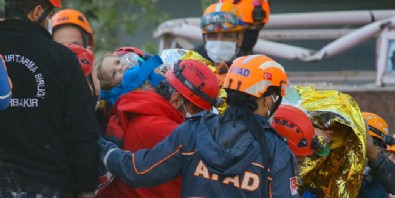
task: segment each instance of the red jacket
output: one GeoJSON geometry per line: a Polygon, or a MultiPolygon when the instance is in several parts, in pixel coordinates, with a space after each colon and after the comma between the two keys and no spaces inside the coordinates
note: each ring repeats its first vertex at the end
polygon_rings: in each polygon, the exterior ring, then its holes
{"type": "MultiPolygon", "coordinates": [[[[106,132],[107,134],[119,136],[123,133],[123,149],[133,152],[142,149],[147,149],[152,148],[168,136],[176,128],[184,121],[185,117],[165,99],[153,91],[141,91],[137,92],[131,92],[123,95],[113,107],[113,114],[106,132]],[[111,127],[111,125],[116,125],[121,127],[111,127]],[[113,128],[117,128],[115,132],[113,128]]],[[[115,178],[113,182],[99,193],[98,197],[102,198],[107,197],[134,197],[132,198],[143,197],[149,198],[158,197],[169,198],[180,197],[181,191],[181,176],[169,182],[150,188],[133,188],[129,187],[119,179],[115,178]]]]}

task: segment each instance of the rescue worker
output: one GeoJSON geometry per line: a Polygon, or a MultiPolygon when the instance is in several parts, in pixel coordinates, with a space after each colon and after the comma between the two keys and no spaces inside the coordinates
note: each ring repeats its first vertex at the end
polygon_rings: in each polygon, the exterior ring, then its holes
{"type": "Polygon", "coordinates": [[[214,3],[207,7],[201,18],[201,26],[204,43],[193,50],[201,54],[205,58],[213,62],[215,66],[216,66],[223,62],[230,65],[234,59],[238,57],[243,40],[245,26],[239,9],[231,3],[214,3]]]}
{"type": "MultiPolygon", "coordinates": [[[[395,165],[395,144],[389,144],[391,145],[387,145],[387,149],[386,150],[389,154],[389,158],[395,165]]],[[[395,139],[395,135],[394,134],[393,139],[395,139]]]]}
{"type": "MultiPolygon", "coordinates": [[[[123,149],[127,151],[135,152],[141,149],[151,149],[158,143],[170,135],[172,131],[184,122],[186,116],[188,117],[190,114],[206,110],[211,110],[213,103],[219,92],[219,87],[217,83],[215,74],[202,62],[195,60],[186,60],[178,62],[174,71],[167,72],[166,77],[154,91],[135,91],[123,94],[114,106],[112,111],[115,112],[110,118],[106,133],[109,137],[116,138],[116,142],[123,142],[123,149]],[[188,88],[188,84],[193,85],[188,88]]],[[[181,193],[181,178],[179,177],[161,185],[149,188],[131,188],[119,178],[115,177],[115,180],[99,195],[107,193],[111,197],[157,197],[168,198],[180,197],[181,193]]]]}
{"type": "Polygon", "coordinates": [[[299,164],[303,162],[305,157],[313,155],[315,151],[313,140],[315,136],[314,127],[307,114],[302,111],[296,107],[289,105],[280,105],[280,106],[274,115],[271,125],[280,135],[286,139],[287,143],[291,150],[295,155],[297,159],[299,164]]]}
{"type": "Polygon", "coordinates": [[[259,35],[260,30],[264,27],[264,25],[268,22],[270,14],[270,5],[269,0],[222,0],[222,2],[227,2],[235,4],[239,9],[241,13],[242,19],[245,24],[245,27],[243,43],[240,47],[240,55],[248,55],[252,54],[253,48],[257,42],[259,35]]]}
{"type": "Polygon", "coordinates": [[[94,107],[96,111],[99,107],[100,103],[99,99],[100,99],[99,95],[101,94],[97,93],[99,94],[95,94],[96,88],[98,85],[100,90],[100,84],[98,83],[94,83],[94,78],[96,78],[98,82],[97,75],[93,77],[95,75],[92,75],[98,71],[96,69],[94,73],[93,70],[94,55],[92,51],[81,46],[74,44],[67,44],[66,46],[72,51],[75,53],[80,64],[82,70],[85,76],[89,86],[92,93],[92,101],[93,101],[95,105],[94,107]]]}
{"type": "Polygon", "coordinates": [[[369,132],[369,136],[367,143],[367,151],[368,165],[365,169],[364,177],[360,192],[358,197],[387,197],[389,193],[395,194],[395,185],[393,176],[395,173],[395,164],[390,161],[384,154],[386,146],[385,142],[383,141],[383,137],[388,134],[388,126],[385,120],[381,117],[376,114],[368,112],[362,112],[362,115],[367,122],[369,132]]]}
{"type": "Polygon", "coordinates": [[[7,74],[7,70],[2,56],[0,55],[0,97],[0,111],[5,110],[9,105],[11,98],[12,94],[11,92],[12,86],[11,81],[8,76],[7,74]]]}
{"type": "MultiPolygon", "coordinates": [[[[213,72],[217,75],[218,83],[222,87],[226,74],[228,71],[228,67],[234,59],[240,56],[240,47],[243,41],[244,29],[244,23],[242,20],[241,14],[237,7],[231,3],[222,3],[221,2],[212,4],[206,8],[201,19],[201,26],[204,44],[193,49],[205,58],[213,63],[213,66],[210,66],[213,72]]],[[[222,115],[227,107],[226,100],[226,92],[221,88],[219,99],[216,106],[218,113],[222,115]]]]}
{"type": "Polygon", "coordinates": [[[75,55],[67,48],[52,40],[51,36],[48,31],[55,8],[61,7],[61,0],[5,0],[6,20],[0,23],[0,52],[4,57],[10,77],[13,81],[13,97],[8,110],[0,113],[0,144],[3,152],[1,158],[0,197],[58,197],[73,198],[78,195],[85,196],[91,195],[98,183],[97,172],[98,134],[97,125],[95,124],[90,91],[75,55]]]}
{"type": "Polygon", "coordinates": [[[89,49],[93,51],[95,47],[94,35],[88,20],[82,13],[76,10],[72,9],[65,9],[58,12],[53,16],[52,21],[52,32],[54,40],[60,43],[65,44],[75,44],[89,49]]]}
{"type": "MultiPolygon", "coordinates": [[[[64,45],[70,44],[74,44],[93,51],[95,47],[95,44],[93,32],[87,19],[82,13],[76,10],[72,9],[66,9],[58,12],[52,17],[52,35],[54,40],[64,45]]],[[[99,103],[100,95],[100,83],[97,77],[97,69],[93,66],[89,74],[85,75],[88,83],[91,88],[92,92],[92,97],[94,100],[96,110],[99,108],[100,102],[99,103]]]]}
{"type": "MultiPolygon", "coordinates": [[[[174,130],[170,136],[150,150],[141,150],[133,153],[119,149],[117,145],[103,139],[99,141],[101,148],[101,160],[110,172],[124,181],[131,187],[146,187],[160,184],[182,175],[182,188],[181,197],[298,197],[296,182],[297,169],[295,157],[282,139],[269,124],[268,119],[276,110],[285,94],[285,89],[288,83],[286,74],[282,66],[265,55],[253,55],[239,58],[235,60],[226,77],[224,86],[228,92],[228,108],[223,116],[219,116],[208,111],[197,113],[188,118],[186,122],[174,130]]],[[[207,84],[189,86],[196,91],[207,84]]],[[[181,74],[178,68],[170,71],[177,75],[181,74]]],[[[184,82],[185,85],[192,85],[184,82]]]]}
{"type": "MultiPolygon", "coordinates": [[[[368,142],[367,147],[368,153],[367,151],[368,164],[371,169],[371,173],[374,178],[384,187],[385,191],[390,193],[391,196],[395,195],[395,185],[393,181],[394,180],[395,170],[395,164],[384,155],[383,156],[382,152],[377,152],[379,151],[371,148],[374,148],[374,143],[373,139],[369,135],[368,142]]],[[[364,190],[364,185],[363,184],[360,191],[364,190]]],[[[381,195],[383,195],[382,192],[381,195]]]]}
{"type": "MultiPolygon", "coordinates": [[[[328,137],[327,141],[331,141],[332,131],[326,130],[321,130],[314,127],[309,117],[305,112],[298,108],[294,106],[288,105],[280,105],[280,106],[273,116],[272,127],[287,141],[288,145],[291,150],[295,155],[299,165],[298,169],[300,170],[300,165],[305,161],[307,157],[316,154],[322,147],[318,137],[323,136],[328,137]]],[[[308,189],[300,188],[299,193],[303,195],[304,198],[312,197],[316,197],[312,189],[308,189]]],[[[302,181],[300,180],[298,181],[299,187],[302,187],[302,181]]]]}

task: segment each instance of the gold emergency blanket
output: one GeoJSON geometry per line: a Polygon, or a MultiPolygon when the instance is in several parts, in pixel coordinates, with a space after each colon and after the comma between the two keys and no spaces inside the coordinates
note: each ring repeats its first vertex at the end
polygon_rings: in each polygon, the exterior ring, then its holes
{"type": "Polygon", "coordinates": [[[348,197],[353,198],[358,196],[363,176],[363,172],[366,160],[366,134],[365,125],[358,105],[351,96],[347,95],[335,90],[316,90],[311,87],[296,87],[302,99],[301,104],[308,112],[312,116],[312,120],[315,127],[334,130],[333,141],[331,152],[328,156],[319,158],[315,157],[308,157],[301,166],[300,171],[303,183],[301,187],[305,189],[308,188],[317,190],[317,197],[344,198],[348,197]]]}

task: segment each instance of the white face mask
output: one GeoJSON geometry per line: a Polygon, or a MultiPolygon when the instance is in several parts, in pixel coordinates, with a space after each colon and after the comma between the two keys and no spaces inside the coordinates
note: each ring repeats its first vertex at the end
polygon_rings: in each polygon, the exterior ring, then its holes
{"type": "MultiPolygon", "coordinates": [[[[279,98],[278,94],[276,97],[273,97],[273,95],[271,95],[271,98],[273,102],[273,105],[276,103],[279,98]]],[[[271,114],[271,110],[270,112],[268,104],[265,99],[265,104],[267,109],[268,115],[269,116],[271,117],[269,118],[272,118],[271,114]]],[[[271,119],[269,120],[271,121],[271,119]]],[[[273,106],[272,107],[273,109],[273,106]]]]}
{"type": "Polygon", "coordinates": [[[271,96],[273,103],[276,103],[279,98],[278,94],[276,97],[275,96],[274,98],[272,94],[271,96]]]}
{"type": "Polygon", "coordinates": [[[193,115],[189,113],[186,108],[185,105],[184,101],[182,101],[182,103],[184,110],[186,113],[185,117],[188,118],[192,116],[193,115]]]}
{"type": "Polygon", "coordinates": [[[47,23],[47,28],[48,32],[52,35],[52,20],[48,18],[47,17],[48,25],[47,23]]]}
{"type": "Polygon", "coordinates": [[[236,42],[226,41],[207,41],[205,45],[207,53],[210,59],[216,63],[227,62],[229,61],[235,56],[237,43],[236,42]]]}

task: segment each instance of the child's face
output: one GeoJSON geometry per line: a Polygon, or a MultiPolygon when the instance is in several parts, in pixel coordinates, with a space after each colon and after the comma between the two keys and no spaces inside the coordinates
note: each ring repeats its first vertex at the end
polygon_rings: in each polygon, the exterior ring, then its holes
{"type": "Polygon", "coordinates": [[[120,85],[125,71],[126,71],[127,67],[118,59],[120,58],[111,57],[107,57],[103,59],[101,71],[101,78],[103,78],[99,80],[103,80],[111,83],[109,84],[114,87],[120,85]]]}

